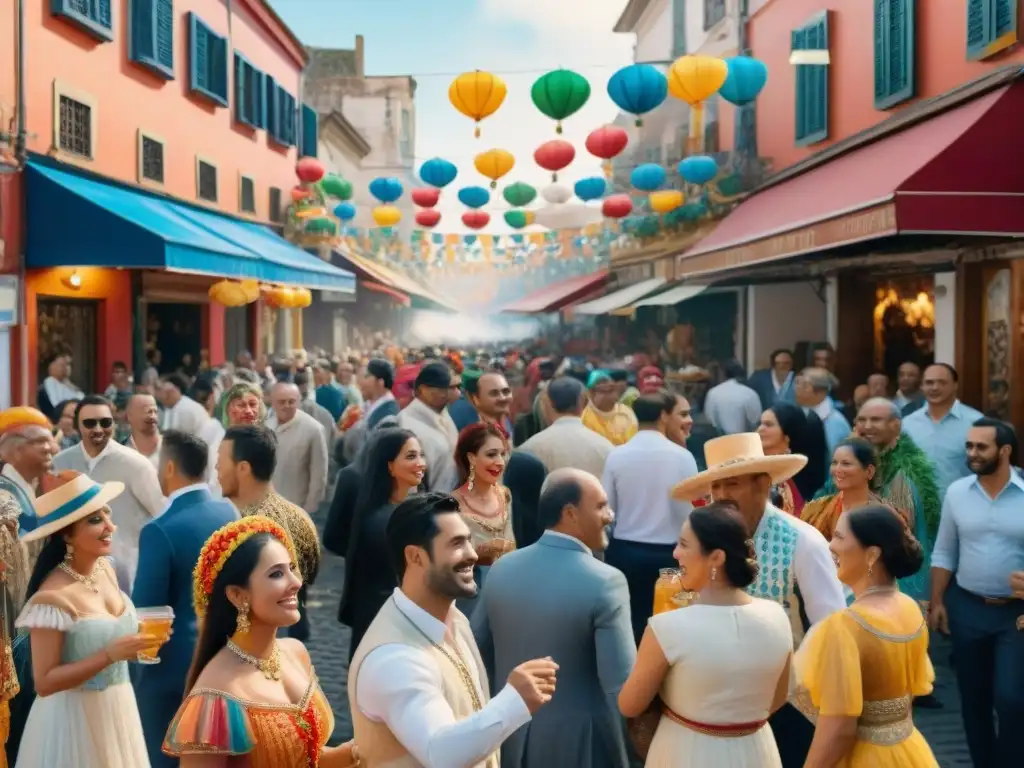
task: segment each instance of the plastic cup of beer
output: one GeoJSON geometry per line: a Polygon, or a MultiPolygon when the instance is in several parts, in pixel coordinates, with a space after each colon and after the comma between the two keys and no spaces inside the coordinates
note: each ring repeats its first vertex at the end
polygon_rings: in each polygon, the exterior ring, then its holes
{"type": "Polygon", "coordinates": [[[138,654],[138,663],[143,664],[156,664],[161,663],[158,654],[161,646],[168,640],[174,617],[174,610],[169,606],[137,608],[137,613],[139,621],[139,633],[158,637],[160,639],[153,645],[145,648],[138,654]]]}

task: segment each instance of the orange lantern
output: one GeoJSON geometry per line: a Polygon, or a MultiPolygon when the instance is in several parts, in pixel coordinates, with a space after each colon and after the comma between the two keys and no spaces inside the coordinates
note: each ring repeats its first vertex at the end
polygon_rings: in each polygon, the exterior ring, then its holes
{"type": "Polygon", "coordinates": [[[310,290],[306,288],[299,288],[294,290],[294,297],[293,308],[305,308],[310,306],[312,302],[312,294],[310,290]]]}

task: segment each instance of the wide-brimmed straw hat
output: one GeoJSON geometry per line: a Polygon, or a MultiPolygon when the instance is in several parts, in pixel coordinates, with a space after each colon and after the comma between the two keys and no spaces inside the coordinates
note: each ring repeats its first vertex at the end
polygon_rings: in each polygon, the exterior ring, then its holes
{"type": "Polygon", "coordinates": [[[740,433],[715,438],[704,443],[704,451],[708,469],[677,484],[672,490],[673,499],[690,501],[707,494],[712,484],[718,480],[745,475],[768,474],[776,484],[795,476],[809,462],[806,456],[795,454],[765,456],[759,434],[753,433],[740,433]]]}
{"type": "Polygon", "coordinates": [[[67,470],[54,480],[61,484],[34,500],[37,524],[35,528],[22,534],[21,541],[28,542],[43,539],[59,531],[108,505],[110,501],[122,493],[125,487],[122,482],[113,481],[100,484],[92,480],[87,475],[67,470]]]}

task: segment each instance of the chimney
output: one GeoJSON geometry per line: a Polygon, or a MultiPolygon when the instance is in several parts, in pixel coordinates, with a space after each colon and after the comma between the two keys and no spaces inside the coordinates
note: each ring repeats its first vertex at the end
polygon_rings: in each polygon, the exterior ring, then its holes
{"type": "Polygon", "coordinates": [[[356,35],[355,40],[355,54],[356,76],[362,79],[365,75],[364,60],[364,39],[363,35],[356,35]]]}

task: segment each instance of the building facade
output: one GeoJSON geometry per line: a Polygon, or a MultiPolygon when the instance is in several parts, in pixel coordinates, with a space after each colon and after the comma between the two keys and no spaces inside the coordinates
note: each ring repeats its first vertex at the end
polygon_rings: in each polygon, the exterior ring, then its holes
{"type": "Polygon", "coordinates": [[[295,182],[298,156],[316,153],[317,119],[300,104],[307,51],[264,0],[91,0],[6,3],[0,11],[0,37],[13,41],[19,25],[25,42],[21,54],[6,45],[0,55],[0,105],[14,113],[23,147],[19,171],[0,186],[4,251],[2,273],[20,273],[21,322],[12,343],[13,401],[29,402],[50,356],[64,351],[75,358],[77,385],[87,392],[103,388],[113,361],[124,361],[137,370],[155,358],[161,371],[220,363],[238,351],[260,346],[261,301],[232,310],[209,300],[206,290],[218,279],[230,277],[293,285],[344,284],[352,278],[316,261],[271,233],[267,226],[280,225],[295,182]]]}

